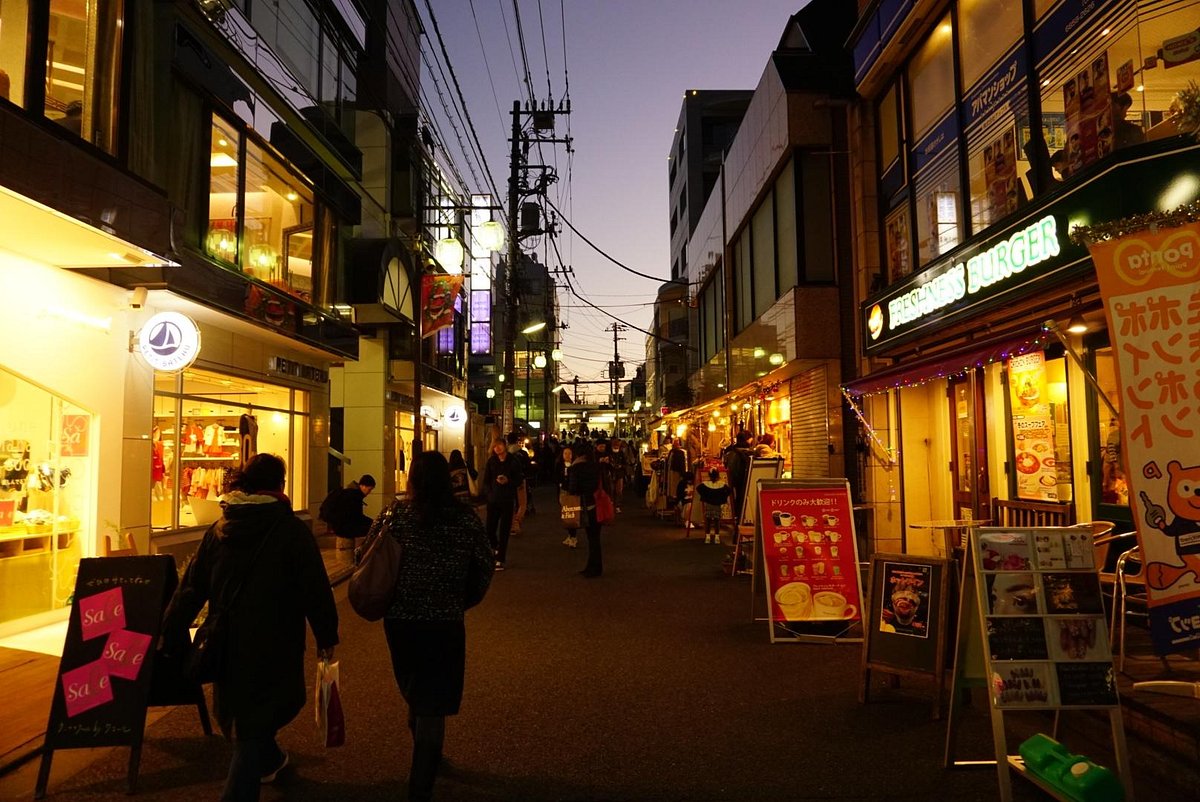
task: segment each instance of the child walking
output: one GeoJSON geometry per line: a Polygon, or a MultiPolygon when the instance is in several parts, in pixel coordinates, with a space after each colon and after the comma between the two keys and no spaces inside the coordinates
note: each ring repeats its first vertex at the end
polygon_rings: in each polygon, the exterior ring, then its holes
{"type": "Polygon", "coordinates": [[[705,524],[705,543],[721,544],[720,533],[721,516],[723,505],[728,502],[732,494],[732,490],[720,477],[720,472],[716,468],[709,470],[709,479],[701,484],[697,490],[700,499],[703,504],[703,508],[705,524]]]}

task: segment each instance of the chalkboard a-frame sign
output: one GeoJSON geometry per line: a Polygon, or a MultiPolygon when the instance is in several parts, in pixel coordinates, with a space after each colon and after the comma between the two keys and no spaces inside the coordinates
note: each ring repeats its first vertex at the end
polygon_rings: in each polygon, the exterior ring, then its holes
{"type": "MultiPolygon", "coordinates": [[[[54,750],[61,749],[130,746],[129,792],[134,793],[148,705],[152,703],[151,692],[156,649],[164,610],[177,583],[174,559],[167,555],[89,558],[80,561],[69,622],[49,719],[35,793],[36,800],[45,796],[54,750]]],[[[200,715],[207,731],[206,709],[200,715]]]]}
{"type": "Polygon", "coordinates": [[[871,559],[868,584],[868,607],[863,619],[864,640],[862,656],[862,681],[860,687],[860,702],[868,702],[872,669],[895,677],[931,677],[935,687],[933,718],[940,718],[945,674],[949,573],[948,560],[918,555],[875,553],[871,559]]]}

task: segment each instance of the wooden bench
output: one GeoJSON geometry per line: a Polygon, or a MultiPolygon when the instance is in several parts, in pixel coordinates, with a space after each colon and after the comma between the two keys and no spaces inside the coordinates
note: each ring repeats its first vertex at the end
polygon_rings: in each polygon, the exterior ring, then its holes
{"type": "Polygon", "coordinates": [[[1037,527],[1073,526],[1076,522],[1074,506],[1068,503],[1042,502],[993,498],[991,502],[991,526],[1037,527]]]}

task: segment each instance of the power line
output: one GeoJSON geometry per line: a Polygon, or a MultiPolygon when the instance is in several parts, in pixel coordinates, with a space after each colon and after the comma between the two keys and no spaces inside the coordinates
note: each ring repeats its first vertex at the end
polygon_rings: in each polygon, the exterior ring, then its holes
{"type": "Polygon", "coordinates": [[[553,202],[546,198],[546,202],[558,214],[560,219],[578,236],[598,253],[617,266],[630,273],[660,283],[679,282],[679,279],[668,279],[647,274],[629,267],[610,255],[580,232],[566,216],[555,206],[553,202]]]}

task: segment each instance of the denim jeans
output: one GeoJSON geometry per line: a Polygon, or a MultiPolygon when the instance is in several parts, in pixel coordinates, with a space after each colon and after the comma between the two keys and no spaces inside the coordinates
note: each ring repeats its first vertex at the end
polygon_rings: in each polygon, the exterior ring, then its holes
{"type": "Polygon", "coordinates": [[[262,737],[250,738],[235,738],[234,749],[226,784],[221,796],[221,802],[258,802],[261,788],[263,775],[276,768],[282,760],[283,754],[276,741],[274,735],[262,737]]]}

